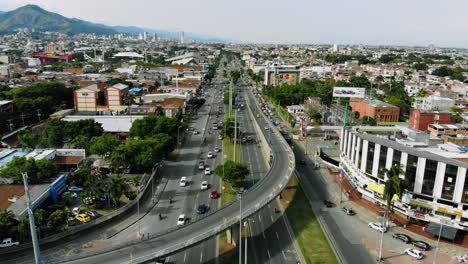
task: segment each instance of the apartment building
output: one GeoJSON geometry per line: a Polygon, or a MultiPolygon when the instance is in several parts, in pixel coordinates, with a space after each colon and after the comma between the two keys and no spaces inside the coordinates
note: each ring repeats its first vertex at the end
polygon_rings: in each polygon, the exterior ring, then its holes
{"type": "Polygon", "coordinates": [[[409,122],[409,127],[421,131],[427,131],[430,124],[456,124],[452,117],[452,114],[448,111],[431,111],[415,109],[410,113],[409,122]]]}

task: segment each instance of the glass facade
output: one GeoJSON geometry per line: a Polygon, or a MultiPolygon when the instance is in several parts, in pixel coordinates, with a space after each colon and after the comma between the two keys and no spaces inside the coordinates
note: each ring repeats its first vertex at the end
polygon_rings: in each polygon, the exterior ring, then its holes
{"type": "Polygon", "coordinates": [[[441,197],[445,199],[452,200],[453,200],[454,191],[455,189],[455,185],[457,178],[458,167],[456,166],[447,164],[446,167],[444,179],[444,185],[443,183],[442,193],[441,197]]]}
{"type": "Polygon", "coordinates": [[[396,165],[400,165],[401,163],[401,158],[402,152],[398,150],[396,150],[394,149],[393,153],[392,166],[396,165]]]}
{"type": "Polygon", "coordinates": [[[381,146],[380,148],[380,152],[378,168],[378,172],[377,177],[381,179],[384,179],[384,175],[383,171],[385,170],[387,155],[388,147],[384,146],[381,146]]]}
{"type": "Polygon", "coordinates": [[[358,168],[361,168],[361,164],[362,152],[362,148],[364,144],[364,140],[360,139],[359,140],[361,147],[359,148],[358,157],[358,168]]]}
{"type": "Polygon", "coordinates": [[[436,161],[427,159],[426,162],[425,166],[424,177],[422,187],[422,194],[428,195],[432,196],[436,177],[437,171],[438,162],[436,161]]]}
{"type": "Polygon", "coordinates": [[[368,146],[367,159],[365,172],[369,174],[372,174],[373,163],[375,148],[375,143],[371,142],[368,142],[368,146]]]}
{"type": "Polygon", "coordinates": [[[408,190],[413,191],[415,182],[417,168],[418,158],[419,157],[415,156],[408,154],[407,165],[406,167],[405,178],[409,186],[408,185],[408,190]]]}
{"type": "Polygon", "coordinates": [[[465,179],[463,191],[462,196],[462,201],[463,203],[467,203],[468,205],[468,170],[467,170],[465,179]]]}

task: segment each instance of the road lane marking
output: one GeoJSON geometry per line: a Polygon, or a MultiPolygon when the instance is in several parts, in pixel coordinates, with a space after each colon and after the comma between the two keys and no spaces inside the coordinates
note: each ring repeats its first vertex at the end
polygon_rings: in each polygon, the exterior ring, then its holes
{"type": "Polygon", "coordinates": [[[262,231],[263,238],[266,239],[266,237],[264,231],[262,231]]]}
{"type": "Polygon", "coordinates": [[[186,255],[187,253],[185,251],[184,256],[183,262],[185,263],[186,261],[186,255]]]}
{"type": "Polygon", "coordinates": [[[286,256],[284,250],[282,250],[282,254],[285,260],[286,260],[286,256]]]}
{"type": "Polygon", "coordinates": [[[277,239],[280,240],[278,232],[275,232],[276,234],[277,239]]]}
{"type": "Polygon", "coordinates": [[[271,257],[269,250],[267,249],[268,258],[270,259],[271,257]]]}
{"type": "Polygon", "coordinates": [[[270,215],[270,217],[272,221],[273,224],[274,220],[274,219],[272,215],[270,215]]]}
{"type": "Polygon", "coordinates": [[[258,215],[259,221],[262,222],[261,215],[258,215]]]}
{"type": "Polygon", "coordinates": [[[200,259],[200,263],[203,263],[202,258],[203,260],[203,249],[201,252],[200,259]]]}

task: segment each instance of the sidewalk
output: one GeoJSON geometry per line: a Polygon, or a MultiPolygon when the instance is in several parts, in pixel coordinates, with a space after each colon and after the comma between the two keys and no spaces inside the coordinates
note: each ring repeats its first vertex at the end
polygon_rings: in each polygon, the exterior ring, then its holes
{"type": "MultiPolygon", "coordinates": [[[[377,221],[377,217],[382,215],[379,212],[387,209],[372,202],[362,198],[361,194],[356,190],[351,187],[346,178],[343,178],[342,186],[343,190],[343,201],[349,203],[357,213],[356,216],[365,223],[377,221]]],[[[437,242],[437,238],[423,231],[423,226],[411,223],[405,218],[407,217],[397,213],[391,215],[391,230],[397,233],[405,233],[418,240],[424,241],[430,244],[434,248],[430,252],[434,255],[437,242]]],[[[468,240],[466,237],[462,243],[454,243],[444,240],[440,240],[439,263],[444,263],[443,259],[446,259],[445,263],[448,263],[452,257],[466,254],[468,247],[468,240]]],[[[319,173],[327,184],[325,187],[336,201],[340,201],[340,173],[322,163],[319,173]]],[[[305,149],[305,145],[303,141],[296,141],[303,151],[305,149]]],[[[400,263],[398,260],[392,261],[390,263],[400,263]]],[[[371,244],[367,246],[373,247],[371,244]]]]}

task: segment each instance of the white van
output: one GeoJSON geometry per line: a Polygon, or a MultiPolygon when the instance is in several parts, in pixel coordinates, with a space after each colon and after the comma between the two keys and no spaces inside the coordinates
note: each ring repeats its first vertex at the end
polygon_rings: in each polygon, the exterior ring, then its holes
{"type": "Polygon", "coordinates": [[[181,177],[179,186],[185,187],[187,185],[187,181],[186,177],[181,177]]]}

